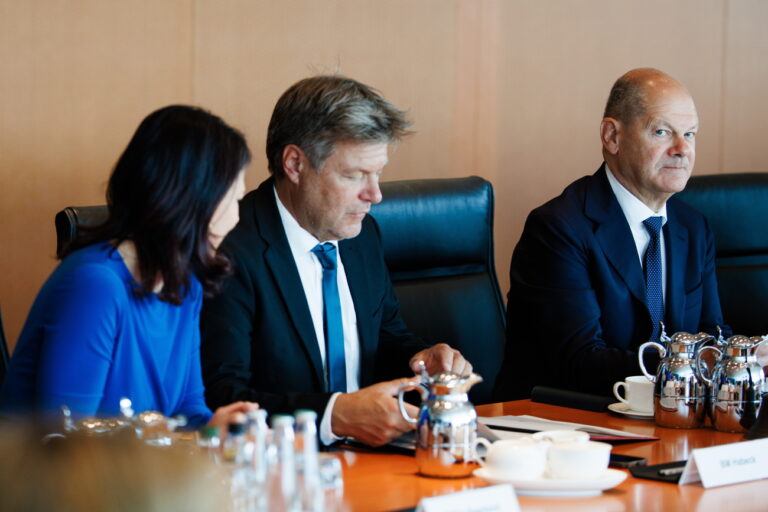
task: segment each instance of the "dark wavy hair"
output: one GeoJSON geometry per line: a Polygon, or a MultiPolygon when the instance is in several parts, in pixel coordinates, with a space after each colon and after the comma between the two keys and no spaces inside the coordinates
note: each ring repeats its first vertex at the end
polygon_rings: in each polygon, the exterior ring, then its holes
{"type": "Polygon", "coordinates": [[[159,275],[164,285],[158,295],[160,299],[175,304],[181,303],[189,287],[191,272],[196,275],[208,296],[219,290],[222,281],[231,271],[231,264],[225,255],[216,253],[208,238],[209,225],[216,208],[241,171],[250,161],[251,155],[243,135],[215,115],[196,107],[173,105],[156,110],[143,120],[116,164],[109,180],[107,192],[108,218],[102,225],[87,230],[65,250],[63,257],[82,247],[101,241],[111,241],[116,248],[123,241],[130,240],[135,244],[141,278],[136,294],[140,296],[150,294],[159,275]]]}

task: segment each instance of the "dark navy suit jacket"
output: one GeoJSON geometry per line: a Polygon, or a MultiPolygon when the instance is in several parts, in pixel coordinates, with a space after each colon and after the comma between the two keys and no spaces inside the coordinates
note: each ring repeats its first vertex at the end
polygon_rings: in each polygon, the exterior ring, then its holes
{"type": "MultiPolygon", "coordinates": [[[[531,212],[512,256],[508,302],[508,333],[504,364],[496,386],[496,398],[500,400],[528,397],[533,386],[542,385],[592,393],[611,394],[612,383],[640,372],[636,351],[651,335],[651,322],[642,267],[629,226],[609,183],[603,166],[594,175],[581,178],[567,187],[561,195],[531,212]]],[[[665,309],[666,332],[710,332],[723,323],[716,283],[714,240],[704,215],[673,197],[667,201],[667,222],[664,227],[667,275],[665,309]]],[[[647,357],[649,371],[654,372],[657,358],[647,357]]]]}
{"type": "MultiPolygon", "coordinates": [[[[202,339],[201,352],[207,404],[214,408],[239,400],[255,401],[271,413],[291,413],[300,408],[314,409],[321,417],[331,393],[327,391],[318,343],[301,281],[280,218],[270,177],[240,202],[240,222],[225,239],[221,248],[233,261],[236,271],[225,283],[222,293],[205,301],[201,316],[202,339]]],[[[382,379],[411,376],[408,364],[410,357],[427,346],[422,340],[409,333],[399,313],[399,308],[384,261],[378,227],[372,217],[366,216],[359,236],[339,242],[339,249],[355,307],[360,344],[360,386],[364,387],[382,379]]]]}

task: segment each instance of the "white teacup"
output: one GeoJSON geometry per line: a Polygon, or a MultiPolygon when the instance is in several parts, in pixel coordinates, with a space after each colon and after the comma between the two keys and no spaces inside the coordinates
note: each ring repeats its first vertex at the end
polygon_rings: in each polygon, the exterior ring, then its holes
{"type": "Polygon", "coordinates": [[[554,443],[549,447],[548,458],[548,477],[558,479],[595,479],[605,474],[609,461],[611,445],[600,442],[589,441],[585,442],[572,442],[554,443]]]}
{"type": "Polygon", "coordinates": [[[613,393],[618,400],[628,406],[630,410],[640,412],[653,412],[653,399],[654,383],[644,376],[631,376],[622,381],[616,382],[613,387],[613,393]],[[623,387],[626,398],[622,396],[619,391],[623,387]]]}
{"type": "Polygon", "coordinates": [[[575,442],[585,442],[589,441],[589,434],[585,432],[574,430],[549,430],[535,433],[531,436],[535,439],[542,441],[548,441],[552,443],[575,442]]]}
{"type": "Polygon", "coordinates": [[[506,479],[537,479],[542,477],[547,466],[547,450],[549,443],[526,437],[527,438],[499,440],[491,443],[484,439],[478,439],[478,444],[484,444],[486,448],[485,462],[480,461],[494,477],[506,479]]]}

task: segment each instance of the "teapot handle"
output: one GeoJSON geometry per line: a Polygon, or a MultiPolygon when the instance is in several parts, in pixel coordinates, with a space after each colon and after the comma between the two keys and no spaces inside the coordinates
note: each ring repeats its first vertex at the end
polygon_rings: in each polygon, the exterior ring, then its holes
{"type": "Polygon", "coordinates": [[[656,376],[650,374],[647,370],[644,363],[643,358],[644,351],[649,347],[653,347],[657,349],[662,358],[666,355],[666,349],[660,344],[656,342],[650,341],[641,345],[638,350],[638,359],[641,370],[645,377],[652,382],[656,382],[656,376]]]}
{"type": "MultiPolygon", "coordinates": [[[[768,366],[768,335],[763,335],[762,340],[757,346],[755,350],[755,354],[756,358],[758,364],[763,367],[768,366]]],[[[768,386],[766,389],[768,390],[768,386]]]]}
{"type": "Polygon", "coordinates": [[[427,391],[419,384],[405,384],[398,389],[398,404],[401,415],[405,420],[411,424],[416,425],[418,424],[418,419],[410,416],[406,411],[403,396],[405,392],[413,390],[419,390],[422,396],[422,400],[425,401],[428,397],[427,391]]]}
{"type": "Polygon", "coordinates": [[[483,457],[480,456],[478,449],[478,445],[482,445],[485,449],[486,457],[492,443],[488,439],[481,437],[477,437],[474,442],[473,447],[473,460],[483,466],[486,465],[483,457]]]}
{"type": "Polygon", "coordinates": [[[704,372],[701,371],[702,365],[701,356],[704,351],[708,350],[712,350],[718,353],[718,361],[722,356],[722,351],[718,348],[714,346],[705,346],[700,349],[697,353],[695,360],[695,370],[700,378],[705,381],[707,385],[712,385],[712,379],[706,376],[704,372]]]}

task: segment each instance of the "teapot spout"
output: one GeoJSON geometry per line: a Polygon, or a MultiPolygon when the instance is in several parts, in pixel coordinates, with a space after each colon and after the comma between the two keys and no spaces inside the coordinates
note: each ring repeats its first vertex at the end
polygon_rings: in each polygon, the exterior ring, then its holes
{"type": "Polygon", "coordinates": [[[717,338],[709,333],[704,332],[700,332],[696,334],[697,343],[698,347],[702,347],[709,344],[717,344],[717,338]]]}
{"type": "Polygon", "coordinates": [[[473,372],[463,378],[463,380],[459,382],[455,388],[456,391],[466,393],[475,385],[483,381],[483,378],[478,374],[473,372]]]}

